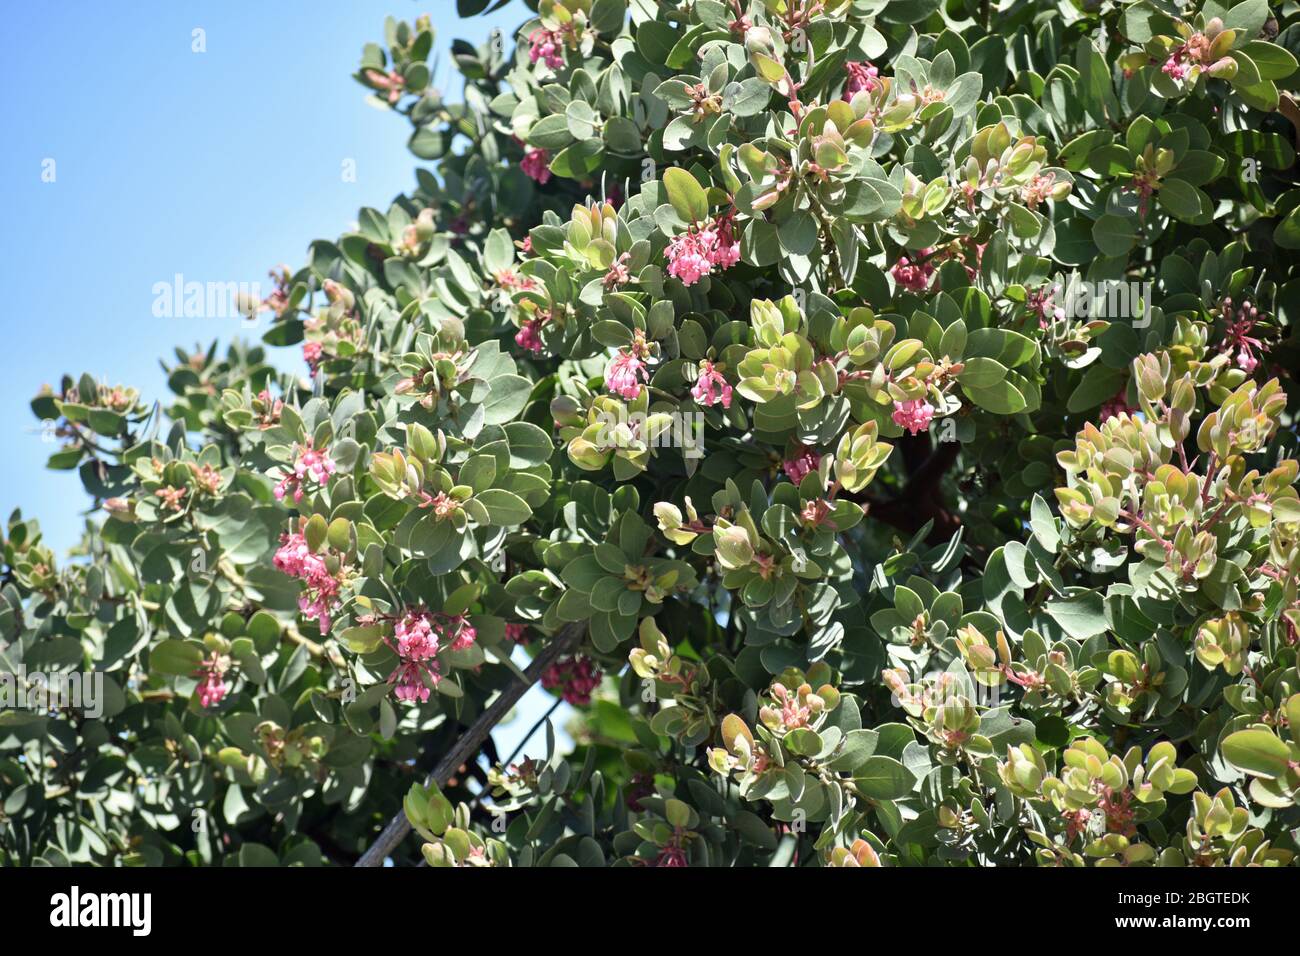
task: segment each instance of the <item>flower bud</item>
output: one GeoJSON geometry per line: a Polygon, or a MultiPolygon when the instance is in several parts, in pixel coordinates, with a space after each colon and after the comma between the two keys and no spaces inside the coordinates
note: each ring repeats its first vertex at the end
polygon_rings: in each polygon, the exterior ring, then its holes
{"type": "Polygon", "coordinates": [[[1232,79],[1238,73],[1238,65],[1235,59],[1228,57],[1223,57],[1207,68],[1206,73],[1210,76],[1217,79],[1232,79]]]}

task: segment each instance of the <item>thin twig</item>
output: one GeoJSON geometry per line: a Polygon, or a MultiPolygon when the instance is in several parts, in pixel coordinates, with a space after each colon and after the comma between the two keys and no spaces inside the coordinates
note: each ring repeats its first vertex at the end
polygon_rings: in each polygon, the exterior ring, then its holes
{"type": "Polygon", "coordinates": [[[557,698],[543,716],[539,718],[524,736],[506,760],[501,763],[508,768],[527,743],[540,728],[555,712],[563,701],[563,698],[557,698]]]}

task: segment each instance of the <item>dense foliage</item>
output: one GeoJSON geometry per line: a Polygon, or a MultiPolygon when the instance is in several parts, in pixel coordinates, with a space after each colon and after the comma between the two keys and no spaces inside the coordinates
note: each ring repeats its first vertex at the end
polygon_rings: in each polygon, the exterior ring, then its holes
{"type": "MultiPolygon", "coordinates": [[[[65,441],[50,466],[76,470],[104,513],[73,561],[59,561],[18,513],[4,535],[0,669],[103,674],[104,709],[0,711],[0,861],[109,864],[351,863],[403,809],[421,835],[394,851],[395,862],[470,865],[1290,865],[1300,830],[1300,521],[1295,444],[1300,191],[1295,172],[1300,7],[1293,3],[1145,0],[543,0],[515,37],[450,47],[466,89],[458,104],[431,88],[431,22],[387,23],[384,45],[366,45],[356,80],[412,124],[418,188],[386,209],[361,209],[357,231],[313,244],[305,267],[277,271],[265,346],[300,346],[311,377],[276,373],[262,345],[176,352],[165,409],[83,375],[37,397],[32,407],[65,441]],[[541,674],[542,686],[574,706],[575,753],[513,763],[494,753],[426,790],[428,772],[520,670],[509,658],[573,640],[541,674]]],[[[461,14],[481,13],[491,0],[459,0],[461,14]]]]}

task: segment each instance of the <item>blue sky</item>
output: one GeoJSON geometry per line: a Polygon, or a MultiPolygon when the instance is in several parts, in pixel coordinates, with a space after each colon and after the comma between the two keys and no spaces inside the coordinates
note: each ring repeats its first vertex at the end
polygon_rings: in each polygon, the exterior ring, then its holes
{"type": "MultiPolygon", "coordinates": [[[[48,472],[43,464],[51,449],[26,404],[42,383],[80,372],[138,387],[147,400],[167,394],[158,359],[175,347],[240,334],[236,320],[155,318],[153,286],[181,273],[189,282],[266,282],[266,270],[281,262],[301,266],[309,241],[345,232],[363,205],[385,208],[394,196],[413,187],[416,159],[404,148],[410,129],[404,119],[366,104],[364,90],[351,79],[365,41],[381,41],[385,15],[409,19],[430,11],[441,50],[458,37],[481,43],[493,26],[512,30],[528,13],[519,1],[490,16],[460,21],[450,0],[276,0],[267,4],[239,0],[95,2],[63,0],[24,7],[0,41],[11,79],[3,99],[4,150],[0,151],[0,176],[5,185],[4,326],[0,381],[0,508],[5,518],[15,505],[40,519],[48,541],[61,552],[76,540],[85,503],[76,475],[48,472]],[[206,52],[192,53],[194,29],[203,29],[206,52]],[[355,182],[344,181],[344,160],[355,161],[355,182]],[[56,179],[42,181],[51,159],[56,179]]],[[[281,368],[302,369],[297,349],[278,350],[281,368]]]]}
{"type": "MultiPolygon", "coordinates": [[[[3,324],[6,338],[0,353],[0,519],[17,507],[40,520],[47,542],[61,553],[77,540],[87,502],[75,473],[49,472],[44,463],[52,449],[26,404],[43,383],[82,373],[139,388],[147,401],[168,395],[158,359],[173,349],[240,335],[235,319],[155,318],[153,286],[178,274],[198,282],[266,282],[266,271],[280,262],[301,266],[310,240],[344,233],[362,206],[385,208],[396,195],[413,188],[416,159],[404,148],[411,129],[403,118],[367,105],[364,90],[351,79],[365,42],[382,42],[385,15],[411,20],[427,11],[437,31],[435,48],[445,51],[455,37],[481,44],[494,26],[509,33],[529,15],[518,0],[490,16],[460,21],[451,0],[272,0],[203,0],[181,4],[171,0],[61,0],[19,7],[0,36],[0,51],[10,79],[0,106],[6,142],[0,153],[0,179],[4,184],[3,324]],[[204,52],[193,52],[195,29],[203,31],[204,52]],[[344,181],[346,160],[354,160],[355,182],[344,181]],[[52,159],[54,182],[42,181],[52,159]]],[[[551,699],[535,689],[511,731],[531,725],[551,699]]],[[[304,371],[295,347],[273,352],[280,368],[304,371]]],[[[514,734],[503,732],[498,744],[512,748],[514,734]]],[[[445,65],[437,81],[445,87],[451,75],[445,65]]]]}

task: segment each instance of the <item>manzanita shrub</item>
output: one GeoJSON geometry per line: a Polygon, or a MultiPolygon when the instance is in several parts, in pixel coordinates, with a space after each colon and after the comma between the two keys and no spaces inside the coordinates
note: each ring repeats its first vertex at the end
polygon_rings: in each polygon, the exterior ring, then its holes
{"type": "MultiPolygon", "coordinates": [[[[83,375],[40,394],[32,408],[67,441],[49,464],[78,471],[100,514],[74,558],[60,561],[17,512],[4,535],[4,669],[103,675],[102,714],[65,707],[0,712],[0,860],[25,864],[353,863],[401,813],[419,833],[388,852],[395,862],[463,866],[1291,865],[1300,832],[1300,517],[1295,450],[1300,189],[1295,176],[1300,8],[1291,3],[1149,0],[542,0],[514,37],[450,47],[464,102],[447,102],[431,85],[431,20],[387,23],[384,45],[367,44],[355,79],[411,123],[418,187],[334,241],[314,241],[306,266],[276,271],[265,346],[300,348],[311,375],[276,372],[261,345],[176,352],[167,408],[83,375]],[[525,655],[540,656],[527,676],[573,707],[574,753],[520,761],[494,753],[431,773],[518,682],[525,655]]],[[[482,13],[490,0],[459,0],[461,14],[482,13]]]]}

